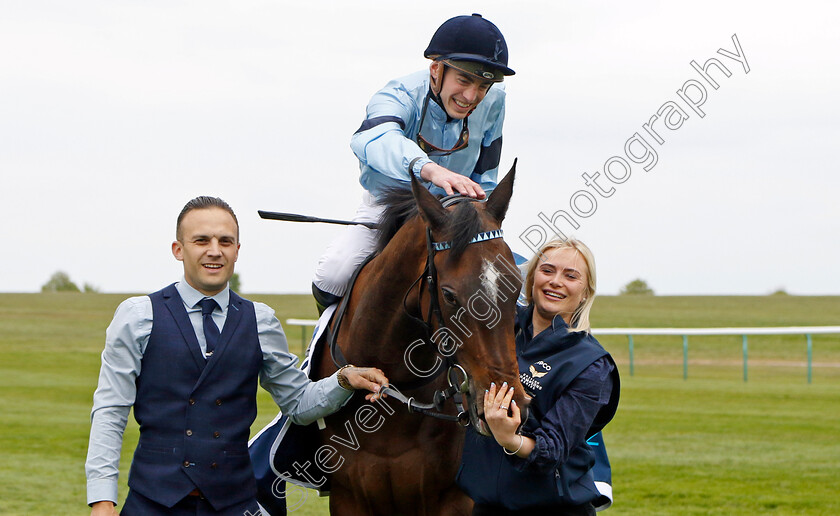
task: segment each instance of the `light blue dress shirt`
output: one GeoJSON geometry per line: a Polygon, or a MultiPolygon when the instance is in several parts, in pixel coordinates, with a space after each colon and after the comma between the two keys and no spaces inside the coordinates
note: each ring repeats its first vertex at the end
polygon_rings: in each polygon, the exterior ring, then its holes
{"type": "MultiPolygon", "coordinates": [[[[102,354],[100,374],[91,415],[91,430],[86,466],[88,504],[100,501],[117,501],[119,463],[125,426],[136,395],[136,378],[141,373],[142,359],[152,330],[153,314],[151,300],[147,295],[128,299],[120,304],[106,332],[105,348],[102,354]]],[[[316,382],[311,382],[297,366],[297,357],[290,353],[282,327],[271,308],[264,304],[254,302],[259,340],[263,356],[263,362],[259,377],[260,384],[269,392],[283,413],[289,416],[294,423],[305,425],[336,411],[348,401],[353,392],[339,386],[336,374],[316,382]]],[[[203,354],[206,349],[201,309],[198,304],[205,296],[192,287],[183,279],[175,286],[183,301],[203,354]]],[[[230,294],[230,289],[226,289],[212,297],[221,308],[214,311],[213,318],[221,332],[226,320],[230,294]]]]}

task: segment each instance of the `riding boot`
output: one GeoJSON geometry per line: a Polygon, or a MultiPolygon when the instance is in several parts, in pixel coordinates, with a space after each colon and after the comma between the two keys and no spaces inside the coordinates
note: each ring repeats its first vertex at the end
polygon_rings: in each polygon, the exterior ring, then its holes
{"type": "Polygon", "coordinates": [[[319,318],[323,314],[324,310],[328,307],[339,302],[343,298],[323,290],[318,287],[313,283],[312,286],[312,292],[316,302],[316,306],[319,313],[319,318]]]}

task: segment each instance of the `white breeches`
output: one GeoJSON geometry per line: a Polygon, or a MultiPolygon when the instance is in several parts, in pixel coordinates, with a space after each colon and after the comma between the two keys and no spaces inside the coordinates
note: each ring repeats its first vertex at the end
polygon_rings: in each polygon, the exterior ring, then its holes
{"type": "MultiPolygon", "coordinates": [[[[313,283],[322,290],[340,297],[344,295],[351,276],[364,259],[374,250],[378,231],[361,225],[346,226],[336,239],[332,241],[319,261],[316,268],[313,283]]],[[[352,221],[377,222],[383,210],[382,206],[375,205],[375,200],[368,191],[364,191],[362,201],[352,221]]]]}

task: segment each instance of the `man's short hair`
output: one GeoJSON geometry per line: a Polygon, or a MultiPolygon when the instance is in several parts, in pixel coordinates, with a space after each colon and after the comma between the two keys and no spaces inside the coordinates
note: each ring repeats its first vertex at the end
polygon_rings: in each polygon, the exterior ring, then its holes
{"type": "Polygon", "coordinates": [[[235,222],[237,227],[237,241],[239,238],[239,227],[238,220],[232,208],[223,199],[216,197],[204,196],[200,196],[188,201],[181,211],[177,219],[176,230],[176,240],[181,241],[181,223],[186,214],[193,210],[199,209],[218,208],[225,210],[231,215],[235,222]]]}

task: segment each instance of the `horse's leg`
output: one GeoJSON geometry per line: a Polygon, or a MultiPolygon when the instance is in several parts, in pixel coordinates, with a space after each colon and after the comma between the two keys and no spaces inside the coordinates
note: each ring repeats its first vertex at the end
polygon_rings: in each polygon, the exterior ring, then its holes
{"type": "Polygon", "coordinates": [[[367,512],[354,498],[351,492],[339,486],[334,485],[331,489],[329,507],[331,516],[366,516],[367,512]]]}
{"type": "MultiPolygon", "coordinates": [[[[338,516],[395,516],[399,511],[394,508],[392,502],[393,496],[389,486],[389,473],[388,460],[373,453],[362,451],[342,450],[343,466],[332,475],[330,502],[330,514],[338,516]]],[[[373,448],[370,442],[364,443],[366,435],[362,433],[356,435],[360,445],[373,448]]]]}
{"type": "Polygon", "coordinates": [[[353,493],[357,486],[342,486],[333,484],[330,496],[330,500],[329,507],[331,516],[394,516],[393,511],[387,508],[374,510],[366,500],[361,500],[353,493]]]}
{"type": "Polygon", "coordinates": [[[454,486],[441,495],[442,506],[441,507],[440,516],[471,516],[473,508],[473,502],[469,497],[464,494],[462,490],[454,486]]]}

